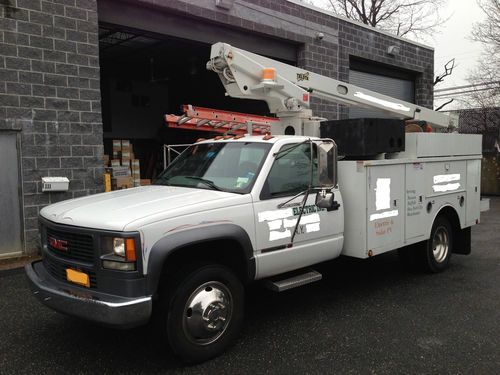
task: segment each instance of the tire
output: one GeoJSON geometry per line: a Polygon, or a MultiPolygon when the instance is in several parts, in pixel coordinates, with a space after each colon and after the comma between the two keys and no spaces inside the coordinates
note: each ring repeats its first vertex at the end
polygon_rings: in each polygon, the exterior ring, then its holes
{"type": "Polygon", "coordinates": [[[434,222],[431,231],[430,237],[425,246],[422,246],[420,253],[421,263],[425,271],[432,273],[436,273],[444,271],[448,267],[453,247],[453,243],[454,241],[452,228],[448,220],[443,216],[438,216],[434,222]]]}
{"type": "Polygon", "coordinates": [[[173,351],[186,363],[199,363],[220,355],[232,344],[238,335],[243,321],[244,305],[244,289],[240,281],[229,268],[216,264],[206,264],[182,271],[174,282],[174,286],[169,294],[159,296],[168,299],[166,314],[162,314],[169,343],[173,351]]]}

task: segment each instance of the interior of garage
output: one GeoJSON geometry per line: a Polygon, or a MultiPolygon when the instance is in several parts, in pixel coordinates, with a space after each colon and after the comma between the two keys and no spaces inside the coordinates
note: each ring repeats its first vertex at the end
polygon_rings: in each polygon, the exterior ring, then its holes
{"type": "MultiPolygon", "coordinates": [[[[225,96],[225,91],[217,75],[205,68],[210,55],[211,44],[196,35],[192,37],[186,32],[184,37],[141,30],[127,26],[101,22],[99,28],[100,61],[104,152],[113,159],[113,140],[128,140],[133,148],[132,158],[140,160],[140,174],[142,179],[154,179],[164,168],[164,145],[190,144],[200,137],[208,138],[218,134],[175,128],[169,128],[164,120],[165,114],[181,114],[183,105],[188,104],[210,108],[263,115],[269,115],[267,106],[264,102],[236,99],[225,96]]],[[[407,71],[371,61],[351,57],[349,63],[349,81],[354,84],[411,102],[415,102],[415,72],[407,71]]],[[[293,65],[292,58],[296,57],[296,46],[275,40],[263,43],[262,36],[240,36],[234,31],[231,36],[240,38],[234,42],[247,49],[293,65]],[[263,45],[269,45],[268,50],[260,51],[263,45]],[[272,52],[274,46],[281,46],[272,52]],[[275,52],[281,55],[270,55],[275,52]]],[[[380,118],[389,117],[385,113],[373,110],[351,107],[349,111],[349,118],[360,118],[367,117],[380,118]]],[[[221,29],[212,38],[218,38],[226,31],[221,29]]],[[[208,34],[215,31],[208,28],[200,31],[208,34]]]]}
{"type": "Polygon", "coordinates": [[[210,55],[210,44],[195,41],[148,33],[107,25],[100,25],[99,32],[104,154],[113,155],[112,141],[116,139],[127,139],[133,146],[133,154],[141,163],[141,178],[153,179],[163,168],[163,145],[171,145],[191,143],[200,137],[209,137],[215,135],[205,132],[168,128],[164,120],[164,114],[181,114],[182,105],[187,104],[231,111],[267,115],[269,110],[264,102],[236,99],[225,96],[225,91],[217,75],[209,71],[205,67],[210,55]]]}

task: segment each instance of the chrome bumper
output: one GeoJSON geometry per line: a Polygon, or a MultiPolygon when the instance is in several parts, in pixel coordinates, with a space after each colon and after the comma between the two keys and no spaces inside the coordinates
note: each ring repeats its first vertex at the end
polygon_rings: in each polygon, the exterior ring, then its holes
{"type": "Polygon", "coordinates": [[[151,296],[147,296],[139,298],[127,298],[100,293],[93,291],[87,291],[80,288],[76,288],[53,279],[46,271],[41,261],[37,261],[25,266],[25,270],[33,293],[42,303],[52,309],[62,313],[118,328],[127,328],[140,325],[145,323],[149,320],[152,310],[152,300],[151,296]]]}

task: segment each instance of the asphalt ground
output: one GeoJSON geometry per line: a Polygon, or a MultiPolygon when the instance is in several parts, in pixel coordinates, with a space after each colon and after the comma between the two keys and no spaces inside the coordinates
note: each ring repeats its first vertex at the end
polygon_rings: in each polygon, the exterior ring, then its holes
{"type": "Polygon", "coordinates": [[[500,374],[500,198],[491,198],[491,211],[482,214],[482,223],[472,230],[473,252],[468,256],[454,255],[448,270],[440,274],[431,275],[412,272],[401,267],[395,254],[387,254],[365,261],[343,258],[318,267],[324,277],[322,281],[277,295],[256,286],[248,291],[245,310],[246,316],[243,331],[235,346],[218,358],[199,365],[187,367],[178,361],[167,348],[151,338],[149,326],[126,331],[105,328],[56,313],[44,307],[30,295],[23,270],[0,271],[0,374],[126,374],[184,373],[191,374],[262,374],[334,374],[500,374]]]}

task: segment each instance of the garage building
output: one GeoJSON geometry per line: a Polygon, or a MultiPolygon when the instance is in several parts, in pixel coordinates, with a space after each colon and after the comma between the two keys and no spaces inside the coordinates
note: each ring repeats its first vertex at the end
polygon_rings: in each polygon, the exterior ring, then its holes
{"type": "MultiPolygon", "coordinates": [[[[211,44],[220,41],[328,76],[428,107],[432,107],[433,57],[432,48],[402,39],[294,0],[97,0],[3,0],[0,5],[0,175],[0,236],[0,257],[12,257],[36,252],[38,245],[38,211],[47,204],[103,191],[103,155],[112,153],[112,139],[128,139],[134,144],[134,151],[141,162],[141,175],[151,179],[162,167],[162,144],[191,143],[200,135],[193,131],[167,128],[163,122],[163,114],[180,113],[180,105],[187,104],[257,114],[269,114],[264,103],[227,98],[216,74],[204,70],[211,44]],[[70,183],[68,192],[42,193],[42,176],[68,177],[70,183]]],[[[381,116],[371,111],[349,108],[321,100],[313,100],[314,114],[330,119],[381,116]]]]}

